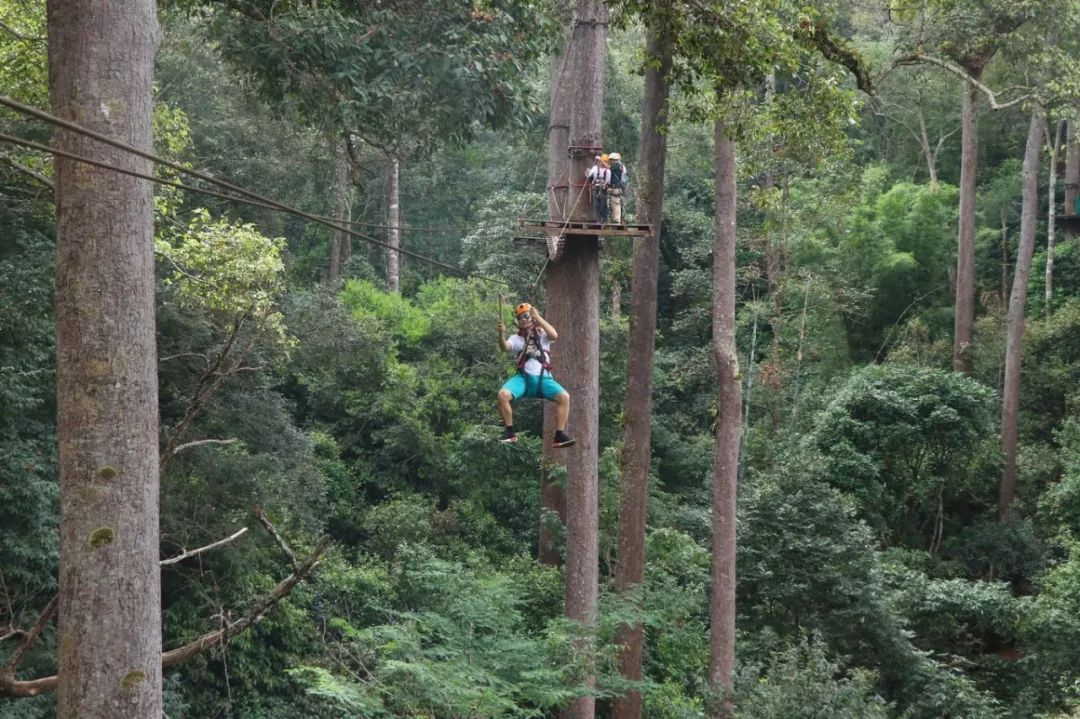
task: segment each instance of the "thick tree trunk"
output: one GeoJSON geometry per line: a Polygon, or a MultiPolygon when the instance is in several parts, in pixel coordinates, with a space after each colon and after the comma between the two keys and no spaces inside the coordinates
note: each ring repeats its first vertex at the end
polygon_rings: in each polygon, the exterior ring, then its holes
{"type": "MultiPolygon", "coordinates": [[[[961,169],[954,328],[953,367],[955,371],[970,375],[973,369],[973,339],[975,296],[975,268],[974,255],[976,220],[975,211],[978,140],[977,113],[976,105],[978,89],[969,82],[964,82],[963,91],[961,169]]],[[[977,80],[981,75],[981,69],[968,68],[969,74],[977,80]]]]}
{"type": "MultiPolygon", "coordinates": [[[[672,65],[672,46],[670,38],[651,28],[646,39],[646,68],[639,155],[638,222],[652,226],[652,236],[635,241],[632,264],[631,301],[625,406],[626,423],[621,461],[622,479],[619,520],[618,557],[615,582],[617,591],[625,593],[640,585],[644,577],[648,483],[651,455],[652,394],[656,327],[660,239],[664,177],[667,149],[664,127],[667,123],[670,69],[672,65]]],[[[642,624],[620,627],[617,642],[625,646],[620,656],[620,673],[628,680],[636,681],[641,679],[644,640],[642,624]]],[[[613,701],[613,719],[639,719],[642,715],[642,696],[636,691],[613,701]]]]}
{"type": "Polygon", "coordinates": [[[399,251],[401,239],[400,186],[400,163],[396,157],[391,159],[388,187],[388,243],[390,247],[388,254],[387,284],[390,292],[396,293],[400,292],[400,255],[399,251]]]}
{"type": "Polygon", "coordinates": [[[1038,206],[1038,179],[1042,139],[1041,121],[1036,112],[1031,117],[1023,165],[1022,213],[1019,243],[1008,311],[1005,375],[1003,389],[1002,422],[1002,446],[1004,457],[1004,465],[999,494],[999,521],[1008,521],[1015,492],[1017,469],[1017,432],[1021,379],[1021,367],[1025,327],[1025,308],[1036,233],[1038,206]]]}
{"type": "MultiPolygon", "coordinates": [[[[59,717],[149,718],[162,716],[161,627],[158,504],[158,397],[155,334],[152,187],[149,182],[57,158],[55,164],[58,233],[56,279],[57,392],[61,501],[59,601],[59,717]]],[[[148,151],[152,148],[153,71],[160,34],[153,0],[106,3],[83,0],[51,0],[47,5],[51,103],[57,115],[148,151]]],[[[66,131],[57,131],[54,144],[63,150],[143,173],[153,171],[149,162],[66,131]]]]}
{"type": "MultiPolygon", "coordinates": [[[[560,335],[557,345],[561,381],[572,397],[568,432],[577,439],[577,444],[558,455],[567,468],[565,612],[568,618],[581,624],[583,650],[591,655],[595,631],[598,584],[599,541],[598,529],[599,355],[599,250],[596,236],[568,236],[563,258],[549,266],[547,273],[548,317],[560,335]]],[[[600,146],[607,28],[607,8],[601,0],[577,0],[567,81],[574,90],[569,126],[571,146],[600,146]]],[[[576,152],[570,159],[569,175],[574,183],[583,183],[592,152],[576,152]]],[[[595,712],[595,698],[583,695],[574,701],[569,713],[575,719],[593,719],[595,712]]],[[[588,202],[572,204],[571,218],[586,220],[590,211],[588,202]]],[[[593,686],[596,678],[590,673],[583,678],[585,686],[593,686]]]]}
{"type": "MultiPolygon", "coordinates": [[[[342,142],[336,158],[336,176],[335,185],[334,220],[341,226],[345,226],[351,219],[350,196],[351,176],[346,148],[342,142]]],[[[335,229],[332,233],[331,254],[328,280],[334,284],[339,279],[343,247],[349,242],[349,234],[341,230],[335,229]]]]}
{"type": "MultiPolygon", "coordinates": [[[[599,540],[598,536],[599,308],[599,270],[597,237],[577,236],[568,240],[562,260],[549,266],[547,281],[548,306],[547,317],[560,334],[554,346],[559,381],[571,395],[571,409],[567,432],[578,441],[575,446],[558,450],[557,460],[566,466],[566,548],[565,609],[567,617],[581,623],[586,643],[591,643],[595,627],[598,584],[599,540]]],[[[593,696],[576,699],[569,714],[575,719],[592,719],[595,710],[593,696]]],[[[589,675],[584,682],[591,687],[595,680],[589,675]]]]}
{"type": "Polygon", "coordinates": [[[713,519],[713,551],[711,577],[709,687],[714,699],[710,707],[710,717],[729,719],[735,713],[732,697],[735,650],[735,606],[736,500],[738,461],[741,430],[741,384],[735,334],[736,277],[735,273],[736,183],[735,147],[726,135],[724,125],[718,121],[715,131],[715,162],[716,184],[713,323],[714,357],[717,372],[718,396],[714,466],[713,519]]]}
{"type": "MultiPolygon", "coordinates": [[[[573,94],[568,55],[572,50],[572,43],[568,43],[561,54],[552,58],[551,73],[548,165],[548,210],[550,219],[560,221],[566,220],[569,181],[569,160],[568,156],[570,109],[573,94]]],[[[544,461],[541,466],[541,496],[542,514],[539,535],[539,562],[556,567],[560,562],[556,517],[563,526],[566,521],[566,493],[563,483],[549,481],[548,467],[561,462],[561,449],[544,448],[544,461]]],[[[554,407],[545,402],[543,434],[545,438],[552,436],[555,430],[554,407]]]]}
{"type": "Polygon", "coordinates": [[[1077,142],[1076,120],[1069,120],[1067,125],[1066,142],[1065,185],[1064,215],[1076,215],[1076,200],[1080,187],[1080,146],[1077,142]]]}

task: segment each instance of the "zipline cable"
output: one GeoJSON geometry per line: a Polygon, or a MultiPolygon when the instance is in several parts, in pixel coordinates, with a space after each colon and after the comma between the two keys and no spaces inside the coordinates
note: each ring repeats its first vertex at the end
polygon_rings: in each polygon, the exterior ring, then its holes
{"type": "Polygon", "coordinates": [[[0,140],[164,185],[175,187],[187,191],[197,192],[231,201],[288,213],[348,234],[359,239],[448,270],[459,275],[498,284],[509,285],[506,281],[469,272],[426,256],[401,248],[397,248],[370,236],[339,225],[334,220],[307,212],[264,196],[229,182],[165,159],[89,129],[0,95],[0,104],[16,111],[104,143],[177,171],[203,180],[246,196],[239,197],[155,177],[63,151],[47,145],[0,133],[0,140]]]}
{"type": "MultiPolygon", "coordinates": [[[[57,149],[46,145],[9,135],[5,133],[0,133],[0,141],[33,149],[141,179],[191,192],[199,193],[233,202],[294,214],[304,217],[307,215],[298,210],[286,209],[251,199],[229,195],[219,192],[157,177],[57,149]]],[[[396,248],[400,253],[439,267],[449,270],[463,276],[500,284],[509,284],[503,280],[467,272],[429,257],[407,250],[396,248]]],[[[389,244],[367,235],[344,228],[340,228],[326,222],[319,222],[334,228],[339,229],[366,242],[390,249],[394,249],[389,244]]]]}

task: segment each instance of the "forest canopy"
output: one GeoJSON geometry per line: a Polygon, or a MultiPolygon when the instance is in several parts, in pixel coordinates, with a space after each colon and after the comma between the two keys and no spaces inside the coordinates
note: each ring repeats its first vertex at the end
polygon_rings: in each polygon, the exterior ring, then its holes
{"type": "MultiPolygon", "coordinates": [[[[153,686],[168,719],[362,717],[691,717],[928,719],[1080,716],[1080,168],[1077,0],[856,2],[584,0],[139,2],[160,27],[147,27],[144,132],[152,162],[45,120],[99,121],[71,110],[58,38],[98,30],[63,25],[85,1],[0,0],[0,650],[0,717],[28,719],[58,715],[58,695],[35,680],[64,681],[72,642],[53,616],[71,617],[69,562],[119,551],[125,527],[102,522],[75,538],[72,515],[105,511],[116,462],[72,474],[65,464],[83,431],[123,426],[126,413],[74,415],[66,378],[95,327],[141,322],[104,320],[138,285],[107,282],[78,263],[115,240],[99,261],[145,275],[150,351],[106,346],[76,390],[95,402],[113,383],[95,380],[145,359],[156,382],[126,380],[156,412],[148,475],[132,485],[159,506],[149,572],[160,587],[162,678],[128,667],[108,691],[153,686]],[[495,403],[516,362],[502,347],[523,301],[556,330],[548,369],[570,394],[569,445],[552,448],[556,403],[520,397],[508,428],[495,403]],[[109,151],[145,202],[118,202],[120,188],[80,178],[121,175],[69,156],[109,151]],[[101,239],[76,243],[72,197],[87,193],[101,239]],[[583,170],[595,163],[621,164],[628,185],[593,190],[583,170]],[[143,213],[146,241],[116,231],[114,206],[143,213]],[[640,553],[628,551],[628,511],[640,511],[640,553]],[[587,552],[595,596],[573,594],[587,552]],[[591,549],[583,553],[576,511],[589,513],[591,549]],[[732,648],[730,672],[715,642],[723,631],[732,648]],[[720,511],[725,487],[735,515],[720,511]]],[[[106,119],[134,108],[96,97],[106,119]]]]}

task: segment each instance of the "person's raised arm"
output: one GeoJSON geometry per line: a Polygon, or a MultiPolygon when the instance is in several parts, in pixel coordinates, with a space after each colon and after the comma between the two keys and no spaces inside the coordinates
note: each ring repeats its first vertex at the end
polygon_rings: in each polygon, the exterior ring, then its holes
{"type": "Polygon", "coordinates": [[[553,326],[542,317],[538,311],[534,307],[532,313],[534,319],[536,323],[545,333],[550,341],[554,341],[558,339],[558,334],[553,326]]]}
{"type": "Polygon", "coordinates": [[[506,340],[506,329],[502,320],[500,320],[497,325],[498,335],[498,341],[500,349],[505,352],[510,351],[510,348],[506,340]]]}

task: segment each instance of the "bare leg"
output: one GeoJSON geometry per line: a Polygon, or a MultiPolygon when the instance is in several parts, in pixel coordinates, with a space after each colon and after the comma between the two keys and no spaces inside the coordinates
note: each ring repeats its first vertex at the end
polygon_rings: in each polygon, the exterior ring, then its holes
{"type": "Polygon", "coordinates": [[[509,427],[513,425],[513,415],[511,405],[512,394],[507,389],[500,389],[497,396],[497,405],[499,413],[503,420],[504,426],[509,427]]]}
{"type": "Polygon", "coordinates": [[[556,406],[555,417],[556,431],[565,431],[567,424],[570,406],[570,395],[565,391],[558,394],[554,399],[556,406]]]}

